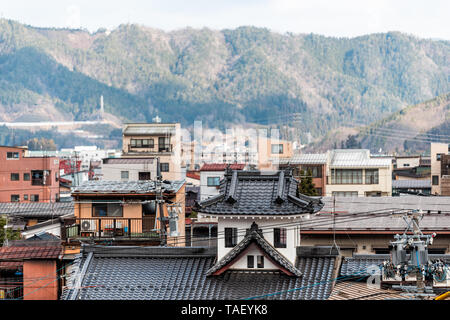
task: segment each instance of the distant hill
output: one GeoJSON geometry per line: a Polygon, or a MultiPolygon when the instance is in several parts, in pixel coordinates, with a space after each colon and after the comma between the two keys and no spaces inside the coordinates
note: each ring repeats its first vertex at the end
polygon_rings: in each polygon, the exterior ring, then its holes
{"type": "Polygon", "coordinates": [[[54,120],[86,120],[98,116],[100,94],[104,96],[105,111],[123,121],[149,122],[157,113],[165,121],[179,121],[185,126],[191,126],[194,120],[203,120],[206,126],[217,126],[221,128],[231,123],[288,124],[292,121],[291,113],[301,114],[302,139],[309,131],[314,139],[320,139],[334,128],[361,123],[368,124],[410,105],[450,92],[450,42],[421,39],[397,32],[374,34],[353,38],[336,38],[310,34],[279,34],[262,28],[242,27],[233,30],[187,29],[167,32],[138,25],[122,25],[108,33],[104,29],[94,33],[80,30],[36,28],[0,18],[0,121],[48,117],[54,120]]]}
{"type": "Polygon", "coordinates": [[[374,152],[382,151],[382,152],[407,154],[430,153],[430,142],[435,142],[450,143],[450,93],[447,93],[430,100],[414,105],[405,108],[367,126],[363,126],[350,128],[346,127],[335,129],[314,145],[309,146],[309,150],[318,149],[324,150],[335,147],[344,147],[351,141],[357,147],[361,147],[370,149],[374,152]]]}

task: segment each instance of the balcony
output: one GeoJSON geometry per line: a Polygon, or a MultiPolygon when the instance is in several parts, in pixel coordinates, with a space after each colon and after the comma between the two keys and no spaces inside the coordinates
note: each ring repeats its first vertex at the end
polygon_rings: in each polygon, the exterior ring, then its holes
{"type": "Polygon", "coordinates": [[[73,239],[142,239],[160,241],[160,236],[155,228],[155,216],[148,216],[150,217],[136,218],[124,218],[102,217],[78,218],[73,218],[65,219],[64,223],[61,228],[61,236],[62,240],[73,239]]]}
{"type": "Polygon", "coordinates": [[[160,145],[156,146],[158,147],[152,146],[145,147],[143,146],[136,146],[129,144],[128,145],[128,151],[127,153],[149,154],[156,153],[169,153],[173,152],[173,146],[172,144],[160,145]]]}

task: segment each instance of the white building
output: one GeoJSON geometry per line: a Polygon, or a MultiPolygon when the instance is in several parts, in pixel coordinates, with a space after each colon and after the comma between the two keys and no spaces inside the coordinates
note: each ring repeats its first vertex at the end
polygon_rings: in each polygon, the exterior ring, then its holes
{"type": "Polygon", "coordinates": [[[318,199],[296,194],[297,182],[288,171],[271,172],[249,171],[234,171],[226,173],[218,195],[201,202],[196,209],[200,218],[217,219],[218,227],[217,256],[217,263],[207,272],[212,275],[217,275],[228,269],[249,270],[277,270],[290,275],[299,275],[299,271],[295,268],[297,254],[296,250],[300,243],[300,222],[311,214],[317,212],[323,207],[323,203],[318,199]]]}
{"type": "Polygon", "coordinates": [[[114,181],[128,181],[147,180],[156,179],[157,159],[151,158],[107,158],[103,160],[101,171],[101,180],[114,181]]]}
{"type": "Polygon", "coordinates": [[[213,163],[209,164],[204,164],[200,170],[200,199],[201,201],[211,197],[219,194],[219,190],[220,182],[224,176],[228,165],[231,170],[242,170],[245,168],[245,164],[231,164],[229,165],[225,163],[213,163]]]}

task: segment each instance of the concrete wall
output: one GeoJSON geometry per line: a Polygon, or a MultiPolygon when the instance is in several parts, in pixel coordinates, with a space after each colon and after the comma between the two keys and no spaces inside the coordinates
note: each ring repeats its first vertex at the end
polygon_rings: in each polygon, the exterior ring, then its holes
{"type": "Polygon", "coordinates": [[[120,164],[122,163],[114,164],[102,164],[102,180],[113,181],[135,181],[139,180],[139,172],[150,172],[150,178],[155,180],[156,176],[156,158],[153,164],[120,164]],[[129,171],[129,179],[121,179],[121,171],[129,171]]]}
{"type": "Polygon", "coordinates": [[[24,289],[23,287],[24,300],[58,300],[58,284],[56,266],[56,261],[44,260],[25,260],[23,266],[23,279],[24,289]]]}
{"type": "Polygon", "coordinates": [[[418,156],[416,157],[406,157],[396,158],[397,168],[409,168],[416,167],[420,165],[420,157],[418,156]]]}
{"type": "Polygon", "coordinates": [[[208,186],[207,183],[208,177],[219,177],[221,181],[225,175],[225,171],[201,171],[200,174],[200,199],[201,201],[219,194],[219,190],[217,187],[213,186],[208,186]]]}
{"type": "Polygon", "coordinates": [[[449,149],[448,148],[449,144],[437,143],[431,143],[430,151],[431,159],[431,180],[433,176],[438,176],[439,185],[432,185],[431,193],[440,195],[441,193],[441,162],[437,160],[437,154],[448,154],[449,149]]]}

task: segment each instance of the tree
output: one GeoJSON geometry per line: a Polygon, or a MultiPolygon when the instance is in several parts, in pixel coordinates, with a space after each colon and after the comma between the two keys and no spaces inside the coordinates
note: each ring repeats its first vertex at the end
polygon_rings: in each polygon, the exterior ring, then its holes
{"type": "Polygon", "coordinates": [[[43,138],[41,137],[40,139],[36,138],[31,139],[27,141],[27,145],[30,151],[31,150],[37,150],[54,151],[57,149],[55,143],[53,139],[49,139],[43,138]]]}
{"type": "Polygon", "coordinates": [[[20,239],[20,234],[18,231],[14,231],[10,229],[5,229],[4,226],[6,225],[7,221],[5,217],[0,216],[0,245],[3,244],[6,239],[11,240],[16,240],[20,239]],[[5,231],[6,233],[6,238],[5,235],[5,231]]]}
{"type": "Polygon", "coordinates": [[[306,175],[305,174],[304,170],[300,170],[300,174],[301,178],[300,180],[300,184],[298,184],[298,190],[297,188],[298,193],[299,193],[310,196],[318,196],[317,191],[313,182],[312,181],[312,174],[310,170],[308,168],[306,175]]]}

